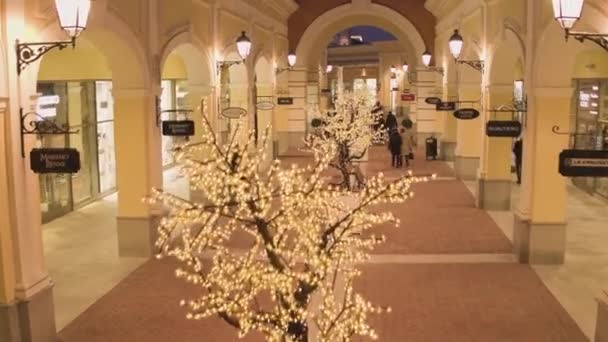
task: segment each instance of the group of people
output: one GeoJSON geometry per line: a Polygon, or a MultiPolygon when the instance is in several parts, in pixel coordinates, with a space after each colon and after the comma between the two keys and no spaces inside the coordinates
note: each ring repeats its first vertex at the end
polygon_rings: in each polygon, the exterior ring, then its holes
{"type": "Polygon", "coordinates": [[[371,112],[379,114],[379,120],[376,129],[384,129],[388,135],[388,149],[391,155],[391,165],[395,168],[400,168],[404,166],[409,167],[411,162],[414,158],[414,150],[416,147],[416,142],[415,135],[413,134],[411,125],[403,125],[400,128],[396,116],[391,112],[388,113],[385,120],[382,114],[382,106],[378,101],[371,112]]]}

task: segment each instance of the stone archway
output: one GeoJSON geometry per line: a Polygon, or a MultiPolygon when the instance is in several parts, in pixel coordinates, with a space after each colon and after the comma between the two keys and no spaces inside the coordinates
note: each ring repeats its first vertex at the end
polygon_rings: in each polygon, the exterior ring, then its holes
{"type": "MultiPolygon", "coordinates": [[[[210,56],[209,50],[205,49],[205,43],[199,40],[190,31],[182,31],[171,38],[162,49],[162,57],[160,61],[161,75],[162,81],[167,88],[161,96],[161,101],[164,94],[164,99],[170,101],[164,106],[174,106],[170,109],[190,110],[190,114],[178,113],[182,118],[187,117],[195,122],[195,135],[189,138],[191,142],[200,142],[203,135],[205,115],[212,128],[216,131],[217,115],[215,108],[215,86],[216,70],[210,56]],[[178,99],[172,97],[177,92],[177,88],[183,88],[179,92],[187,93],[180,103],[172,103],[178,99]]],[[[163,159],[166,164],[171,158],[167,151],[172,145],[173,137],[163,137],[163,159]]],[[[164,117],[177,115],[164,113],[164,117]]]]}
{"type": "Polygon", "coordinates": [[[404,49],[410,57],[412,67],[417,65],[418,58],[426,48],[432,48],[426,44],[421,34],[411,22],[400,13],[387,7],[373,3],[356,4],[352,3],[336,7],[317,17],[306,29],[297,43],[296,52],[298,59],[298,65],[315,68],[318,64],[321,50],[323,51],[330,39],[335,33],[347,28],[358,25],[376,26],[394,35],[403,45],[404,49]]]}
{"type": "MultiPolygon", "coordinates": [[[[160,131],[157,126],[155,116],[150,114],[155,112],[158,87],[154,84],[158,76],[153,72],[140,39],[128,26],[109,9],[96,6],[92,12],[87,30],[82,34],[82,38],[90,42],[106,57],[111,74],[114,111],[116,158],[116,179],[118,194],[117,224],[120,255],[127,256],[135,255],[139,256],[152,254],[152,232],[155,228],[154,211],[145,203],[141,199],[148,195],[152,187],[162,187],[162,178],[160,154],[160,131]]],[[[36,81],[39,67],[38,63],[31,66],[23,78],[29,81],[22,84],[24,93],[29,94],[35,93],[36,81]]],[[[38,39],[49,41],[65,39],[56,22],[52,22],[42,31],[38,39]]],[[[57,53],[68,54],[70,50],[63,50],[57,53]]]]}

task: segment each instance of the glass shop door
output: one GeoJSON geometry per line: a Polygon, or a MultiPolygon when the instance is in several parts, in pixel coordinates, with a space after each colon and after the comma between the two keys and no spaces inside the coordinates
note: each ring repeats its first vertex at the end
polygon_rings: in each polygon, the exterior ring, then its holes
{"type": "MultiPolygon", "coordinates": [[[[71,174],[39,174],[40,190],[40,204],[41,208],[42,222],[45,223],[62,216],[73,210],[71,174]]],[[[38,100],[37,113],[47,119],[56,120],[58,125],[68,125],[67,83],[63,82],[57,83],[38,83],[37,90],[41,95],[38,100]]],[[[39,138],[41,148],[51,148],[49,147],[62,148],[68,146],[68,136],[64,135],[44,135],[39,138]]]]}
{"type": "MultiPolygon", "coordinates": [[[[577,100],[575,105],[576,111],[576,122],[575,131],[577,134],[574,138],[574,149],[596,150],[596,137],[599,131],[598,118],[600,102],[600,90],[601,84],[600,80],[590,79],[588,80],[577,80],[577,100]]],[[[571,180],[577,187],[591,194],[595,192],[596,184],[596,178],[590,177],[575,177],[571,180]]]]}

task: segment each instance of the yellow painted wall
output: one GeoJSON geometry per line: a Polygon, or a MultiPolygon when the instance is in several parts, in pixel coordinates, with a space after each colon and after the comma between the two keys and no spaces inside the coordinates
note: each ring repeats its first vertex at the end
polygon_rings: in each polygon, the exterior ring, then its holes
{"type": "Polygon", "coordinates": [[[180,56],[175,53],[173,53],[168,56],[162,69],[162,79],[187,79],[188,77],[186,66],[180,56]]]}
{"type": "Polygon", "coordinates": [[[598,49],[594,49],[592,50],[587,50],[580,53],[576,56],[575,64],[573,74],[573,78],[595,78],[608,77],[608,60],[606,57],[606,52],[598,49]]]}
{"type": "Polygon", "coordinates": [[[105,57],[100,51],[94,48],[78,47],[76,49],[54,50],[46,54],[43,58],[41,62],[38,78],[39,81],[68,80],[107,79],[112,79],[112,73],[105,57]]]}

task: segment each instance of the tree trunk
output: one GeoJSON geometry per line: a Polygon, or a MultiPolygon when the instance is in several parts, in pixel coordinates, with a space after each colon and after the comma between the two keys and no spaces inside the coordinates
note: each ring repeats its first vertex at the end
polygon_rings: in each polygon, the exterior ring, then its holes
{"type": "Polygon", "coordinates": [[[288,330],[288,334],[291,338],[293,342],[307,342],[309,341],[308,336],[308,323],[293,322],[289,324],[288,330]]]}

